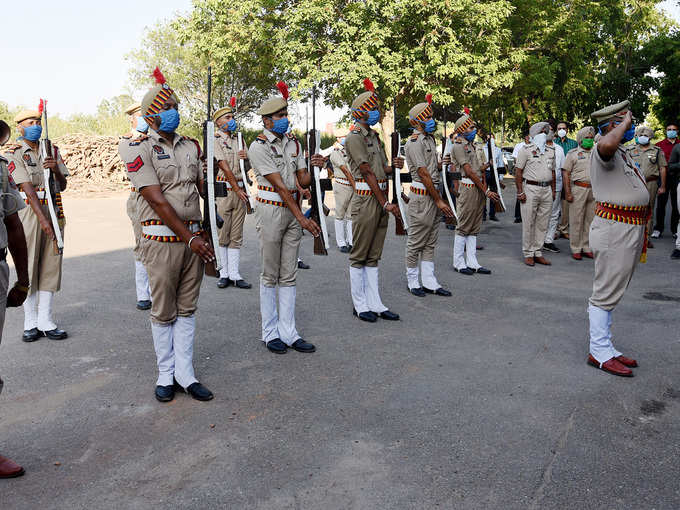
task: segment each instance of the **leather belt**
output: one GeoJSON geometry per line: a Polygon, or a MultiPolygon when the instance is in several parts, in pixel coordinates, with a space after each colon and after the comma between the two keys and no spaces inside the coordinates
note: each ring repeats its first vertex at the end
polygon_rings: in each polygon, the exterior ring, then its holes
{"type": "MultiPolygon", "coordinates": [[[[279,194],[275,190],[275,188],[259,185],[258,186],[258,195],[256,196],[256,200],[262,203],[273,205],[280,207],[287,207],[287,206],[279,194]]],[[[293,190],[289,190],[295,200],[297,200],[297,189],[293,190]]]]}
{"type": "Polygon", "coordinates": [[[547,187],[552,185],[552,181],[536,181],[525,179],[524,178],[524,183],[535,186],[543,187],[547,187]]]}
{"type": "Polygon", "coordinates": [[[601,202],[597,202],[595,213],[596,215],[605,219],[612,220],[628,224],[639,225],[643,225],[647,223],[649,216],[649,207],[645,205],[643,206],[623,206],[601,202]]]}
{"type": "MultiPolygon", "coordinates": [[[[146,239],[161,242],[179,242],[182,240],[171,229],[159,220],[147,220],[142,222],[142,236],[146,239]]],[[[191,233],[196,233],[200,231],[200,226],[198,221],[184,221],[185,224],[191,233]]]]}
{"type": "Polygon", "coordinates": [[[575,181],[574,180],[573,185],[584,188],[590,188],[592,187],[590,182],[582,181],[575,181]]]}

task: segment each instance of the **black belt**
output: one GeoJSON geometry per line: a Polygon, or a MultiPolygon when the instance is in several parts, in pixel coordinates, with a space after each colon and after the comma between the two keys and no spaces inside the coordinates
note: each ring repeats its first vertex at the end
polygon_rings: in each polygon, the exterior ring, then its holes
{"type": "Polygon", "coordinates": [[[0,250],[0,261],[6,261],[7,253],[7,248],[4,248],[0,250]]]}
{"type": "Polygon", "coordinates": [[[542,187],[547,187],[552,185],[552,181],[536,181],[524,179],[524,182],[527,184],[542,187]]]}

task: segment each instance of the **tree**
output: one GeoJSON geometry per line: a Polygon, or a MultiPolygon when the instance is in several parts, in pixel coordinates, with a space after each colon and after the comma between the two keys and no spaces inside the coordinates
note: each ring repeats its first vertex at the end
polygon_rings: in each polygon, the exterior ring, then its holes
{"type": "Polygon", "coordinates": [[[671,122],[679,122],[680,112],[680,94],[678,94],[678,77],[680,77],[680,31],[676,30],[668,34],[662,34],[650,40],[646,45],[644,51],[652,68],[657,75],[657,100],[652,106],[652,110],[663,126],[671,122]]]}

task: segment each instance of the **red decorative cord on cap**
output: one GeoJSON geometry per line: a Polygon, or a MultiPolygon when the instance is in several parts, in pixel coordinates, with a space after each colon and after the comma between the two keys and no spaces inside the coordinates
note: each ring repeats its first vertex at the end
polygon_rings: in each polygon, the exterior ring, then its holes
{"type": "Polygon", "coordinates": [[[157,83],[162,85],[166,83],[166,80],[164,76],[160,70],[158,66],[154,69],[152,75],[155,79],[157,83]]]}
{"type": "Polygon", "coordinates": [[[289,91],[287,85],[282,81],[277,82],[277,87],[285,100],[288,100],[289,95],[289,91]]]}
{"type": "Polygon", "coordinates": [[[236,106],[236,97],[234,96],[233,95],[230,99],[230,104],[231,108],[235,108],[236,106]]]}
{"type": "Polygon", "coordinates": [[[466,115],[470,115],[470,109],[468,107],[464,107],[464,112],[466,115]]]}
{"type": "Polygon", "coordinates": [[[426,93],[426,99],[427,103],[431,105],[432,103],[432,94],[428,93],[427,95],[426,93]]]}
{"type": "Polygon", "coordinates": [[[371,92],[375,92],[375,89],[373,84],[370,78],[365,78],[363,81],[364,86],[366,90],[371,92]]]}
{"type": "Polygon", "coordinates": [[[44,100],[41,98],[39,102],[38,111],[41,116],[44,110],[44,100]]]}

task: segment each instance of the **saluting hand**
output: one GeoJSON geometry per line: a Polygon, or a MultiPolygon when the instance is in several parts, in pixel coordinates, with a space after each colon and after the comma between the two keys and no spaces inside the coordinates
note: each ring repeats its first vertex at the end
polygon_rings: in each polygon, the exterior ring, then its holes
{"type": "Polygon", "coordinates": [[[313,220],[309,218],[304,217],[300,220],[300,224],[302,228],[310,232],[314,237],[318,237],[321,233],[321,230],[318,224],[313,220]]]}

